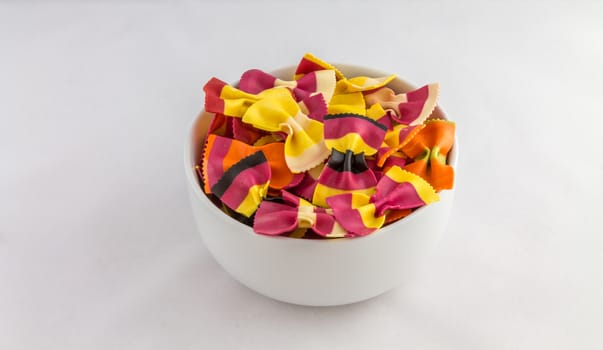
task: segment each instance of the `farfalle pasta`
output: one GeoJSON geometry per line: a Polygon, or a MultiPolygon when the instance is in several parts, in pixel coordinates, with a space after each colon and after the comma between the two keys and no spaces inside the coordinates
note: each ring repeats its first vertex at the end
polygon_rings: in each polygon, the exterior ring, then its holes
{"type": "Polygon", "coordinates": [[[399,123],[409,125],[417,125],[423,123],[433,111],[435,107],[439,93],[439,84],[429,84],[410,92],[397,94],[391,88],[383,87],[365,95],[366,100],[368,105],[380,104],[383,108],[393,111],[392,118],[399,123]]]}
{"type": "Polygon", "coordinates": [[[435,189],[419,176],[395,166],[388,170],[380,180],[376,187],[375,193],[371,196],[362,193],[356,192],[337,195],[327,198],[328,205],[332,208],[335,217],[351,235],[362,236],[369,234],[382,226],[385,222],[387,211],[413,209],[440,200],[435,189]]]}
{"type": "Polygon", "coordinates": [[[242,118],[244,122],[248,123],[261,130],[272,132],[283,132],[287,135],[285,141],[285,160],[292,172],[299,173],[308,170],[324,160],[329,154],[323,140],[323,134],[324,128],[323,123],[310,118],[302,112],[300,108],[291,95],[286,91],[280,94],[272,94],[268,97],[263,98],[251,105],[246,111],[242,118]]]}
{"type": "Polygon", "coordinates": [[[402,152],[415,160],[404,167],[407,170],[419,175],[431,183],[436,190],[452,189],[454,181],[454,169],[446,163],[447,156],[454,142],[455,127],[455,123],[445,120],[431,120],[426,122],[425,126],[401,148],[402,152]]]}
{"type": "Polygon", "coordinates": [[[295,71],[294,78],[296,80],[298,80],[307,74],[313,72],[320,70],[332,70],[335,74],[337,81],[346,78],[336,67],[326,62],[310,53],[306,53],[302,58],[297,67],[295,71]]]}
{"type": "Polygon", "coordinates": [[[225,171],[242,159],[255,153],[260,151],[266,159],[270,168],[271,172],[269,187],[273,189],[279,190],[289,186],[295,185],[294,175],[286,165],[284,155],[284,142],[278,142],[269,143],[262,146],[251,146],[237,140],[212,134],[207,137],[205,148],[203,163],[203,178],[205,186],[204,189],[206,193],[212,193],[211,189],[214,184],[218,182],[223,175],[225,171]]]}
{"type": "Polygon", "coordinates": [[[286,87],[291,90],[297,101],[301,101],[307,98],[311,95],[318,93],[322,94],[326,101],[330,100],[335,90],[336,82],[335,72],[332,70],[321,70],[310,72],[297,80],[285,81],[277,78],[268,73],[256,69],[252,69],[244,73],[240,80],[238,88],[243,91],[250,93],[255,94],[274,87],[286,87]]]}
{"type": "Polygon", "coordinates": [[[387,132],[383,143],[378,152],[378,160],[377,162],[378,166],[383,167],[390,157],[397,154],[401,155],[399,151],[409,142],[414,138],[414,136],[424,128],[424,124],[411,126],[400,124],[395,126],[387,132]]]}
{"type": "Polygon", "coordinates": [[[310,239],[350,238],[368,235],[411,214],[416,209],[439,200],[439,191],[453,188],[455,171],[448,163],[448,155],[454,144],[455,123],[432,116],[439,93],[439,84],[429,84],[412,91],[395,91],[390,86],[397,76],[346,76],[333,65],[307,53],[302,58],[289,81],[258,69],[252,69],[243,73],[237,86],[232,86],[214,77],[204,85],[206,111],[214,113],[197,170],[205,193],[227,214],[263,235],[310,239]]]}
{"type": "Polygon", "coordinates": [[[324,139],[326,145],[331,151],[331,155],[318,180],[313,197],[313,203],[325,207],[327,206],[326,199],[333,195],[342,193],[357,192],[368,194],[372,193],[377,182],[375,175],[367,165],[365,157],[376,153],[384,138],[387,130],[385,126],[363,115],[349,114],[337,114],[324,117],[325,124],[324,139]]]}
{"type": "Polygon", "coordinates": [[[389,75],[391,76],[374,78],[362,76],[350,78],[351,79],[342,79],[341,82],[347,92],[353,93],[354,92],[365,92],[381,88],[388,84],[396,78],[396,75],[389,75]]]}
{"type": "Polygon", "coordinates": [[[279,202],[273,200],[262,202],[255,216],[254,223],[254,230],[259,233],[269,235],[279,235],[295,231],[299,229],[311,229],[318,235],[329,238],[339,238],[348,235],[347,231],[336,221],[332,210],[315,206],[309,202],[286,191],[283,191],[279,202]]]}
{"type": "Polygon", "coordinates": [[[247,217],[251,216],[255,212],[267,193],[271,176],[270,166],[263,152],[258,151],[240,160],[225,171],[216,183],[211,186],[211,192],[227,206],[231,209],[247,217]]]}

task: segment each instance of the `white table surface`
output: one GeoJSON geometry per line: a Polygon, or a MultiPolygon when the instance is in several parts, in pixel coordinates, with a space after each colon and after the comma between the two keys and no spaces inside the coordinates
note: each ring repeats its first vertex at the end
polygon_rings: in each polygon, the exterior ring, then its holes
{"type": "Polygon", "coordinates": [[[376,1],[348,2],[305,1],[286,4],[279,1],[244,2],[64,2],[54,3],[0,3],[0,349],[601,349],[603,345],[603,148],[601,144],[603,89],[603,3],[594,2],[478,4],[470,2],[382,4],[376,1]],[[417,84],[439,81],[442,87],[440,102],[457,123],[461,154],[453,219],[434,255],[414,282],[369,301],[344,307],[309,308],[283,304],[258,295],[235,282],[213,261],[196,231],[187,198],[181,155],[187,127],[203,104],[202,86],[212,75],[232,82],[247,68],[269,69],[296,63],[307,50],[328,61],[365,65],[393,72],[417,84]]]}

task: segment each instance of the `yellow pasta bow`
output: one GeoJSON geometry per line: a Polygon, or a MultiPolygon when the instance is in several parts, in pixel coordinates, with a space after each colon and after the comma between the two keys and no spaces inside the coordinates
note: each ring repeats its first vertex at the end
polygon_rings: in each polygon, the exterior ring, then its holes
{"type": "Polygon", "coordinates": [[[263,98],[251,105],[246,111],[242,118],[244,122],[248,123],[259,129],[271,132],[285,132],[287,136],[285,143],[285,161],[292,172],[301,173],[324,161],[329,156],[329,151],[323,141],[323,123],[312,119],[303,113],[287,88],[274,88],[270,94],[265,94],[263,98]]]}
{"type": "Polygon", "coordinates": [[[374,78],[362,76],[347,79],[343,79],[342,82],[345,85],[347,92],[364,92],[372,90],[383,87],[395,79],[397,75],[390,75],[390,76],[374,78]]]}

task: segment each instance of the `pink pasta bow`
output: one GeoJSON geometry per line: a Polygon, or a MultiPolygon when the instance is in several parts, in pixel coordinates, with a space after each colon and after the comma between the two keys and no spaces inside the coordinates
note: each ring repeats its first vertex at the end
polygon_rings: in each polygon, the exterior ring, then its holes
{"type": "Polygon", "coordinates": [[[353,235],[362,236],[369,234],[381,227],[385,223],[387,211],[413,209],[430,203],[439,200],[439,196],[429,184],[419,176],[394,166],[385,173],[377,184],[375,193],[371,196],[359,192],[341,194],[327,198],[327,203],[333,210],[335,217],[345,230],[353,235]]]}
{"type": "Polygon", "coordinates": [[[243,91],[253,94],[257,94],[265,90],[275,87],[287,87],[292,91],[297,101],[302,101],[314,94],[319,93],[323,95],[324,98],[328,103],[333,95],[336,83],[334,70],[320,70],[309,73],[298,80],[288,81],[282,80],[275,77],[270,74],[257,69],[252,69],[244,73],[240,80],[238,88],[243,91]]]}
{"type": "Polygon", "coordinates": [[[390,115],[396,122],[407,125],[415,125],[422,124],[429,116],[433,111],[436,105],[439,92],[439,84],[434,83],[406,93],[396,94],[392,89],[385,87],[380,88],[373,92],[364,95],[367,105],[371,106],[375,104],[380,104],[385,110],[392,110],[395,114],[390,115]]]}
{"type": "Polygon", "coordinates": [[[318,206],[327,206],[326,199],[330,196],[346,192],[353,192],[357,191],[372,195],[377,180],[373,172],[367,165],[365,157],[376,153],[384,138],[387,130],[385,126],[363,115],[348,114],[326,115],[324,126],[324,135],[325,143],[331,150],[331,155],[319,178],[311,201],[318,206]]]}
{"type": "Polygon", "coordinates": [[[311,229],[320,236],[332,238],[341,237],[345,237],[347,233],[335,219],[331,210],[317,207],[303,199],[283,190],[282,195],[283,204],[276,202],[267,200],[263,201],[256,213],[254,221],[254,231],[266,235],[279,235],[289,233],[299,228],[311,229]]]}

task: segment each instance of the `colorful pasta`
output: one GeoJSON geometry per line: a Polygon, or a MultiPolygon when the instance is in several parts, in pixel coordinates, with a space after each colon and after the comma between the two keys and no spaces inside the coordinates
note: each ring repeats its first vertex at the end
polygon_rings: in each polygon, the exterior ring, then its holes
{"type": "Polygon", "coordinates": [[[374,190],[377,180],[372,170],[367,166],[365,157],[376,153],[384,138],[387,130],[385,126],[363,115],[349,114],[339,114],[335,115],[327,115],[324,119],[324,142],[331,151],[331,155],[318,180],[313,196],[313,203],[320,206],[327,207],[326,199],[331,196],[343,193],[357,192],[367,194],[371,194],[374,190]]]}
{"type": "Polygon", "coordinates": [[[381,227],[385,222],[387,212],[393,210],[403,210],[414,209],[433,202],[439,200],[437,193],[427,182],[420,177],[398,167],[394,166],[384,174],[377,185],[375,193],[371,196],[357,192],[338,195],[327,198],[327,203],[333,210],[335,217],[350,234],[358,236],[363,236],[371,233],[381,227]]]}
{"type": "Polygon", "coordinates": [[[263,201],[256,213],[254,221],[254,230],[259,233],[269,235],[277,235],[292,232],[298,229],[311,229],[317,234],[324,237],[333,238],[345,237],[347,233],[335,219],[332,210],[314,206],[309,202],[288,192],[282,191],[282,203],[274,201],[263,201]]]}
{"type": "Polygon", "coordinates": [[[242,75],[238,86],[232,86],[216,78],[210,79],[204,86],[206,112],[214,113],[204,145],[203,155],[196,169],[205,192],[222,211],[244,224],[252,226],[255,232],[262,235],[312,239],[338,238],[364,236],[409,215],[416,209],[439,200],[438,191],[454,188],[454,170],[448,163],[448,155],[454,144],[455,122],[433,118],[432,113],[436,107],[439,84],[429,84],[410,92],[396,92],[389,86],[397,76],[374,77],[362,76],[346,77],[334,66],[310,54],[305,54],[295,69],[293,80],[282,79],[257,69],[248,70],[242,75]]]}

